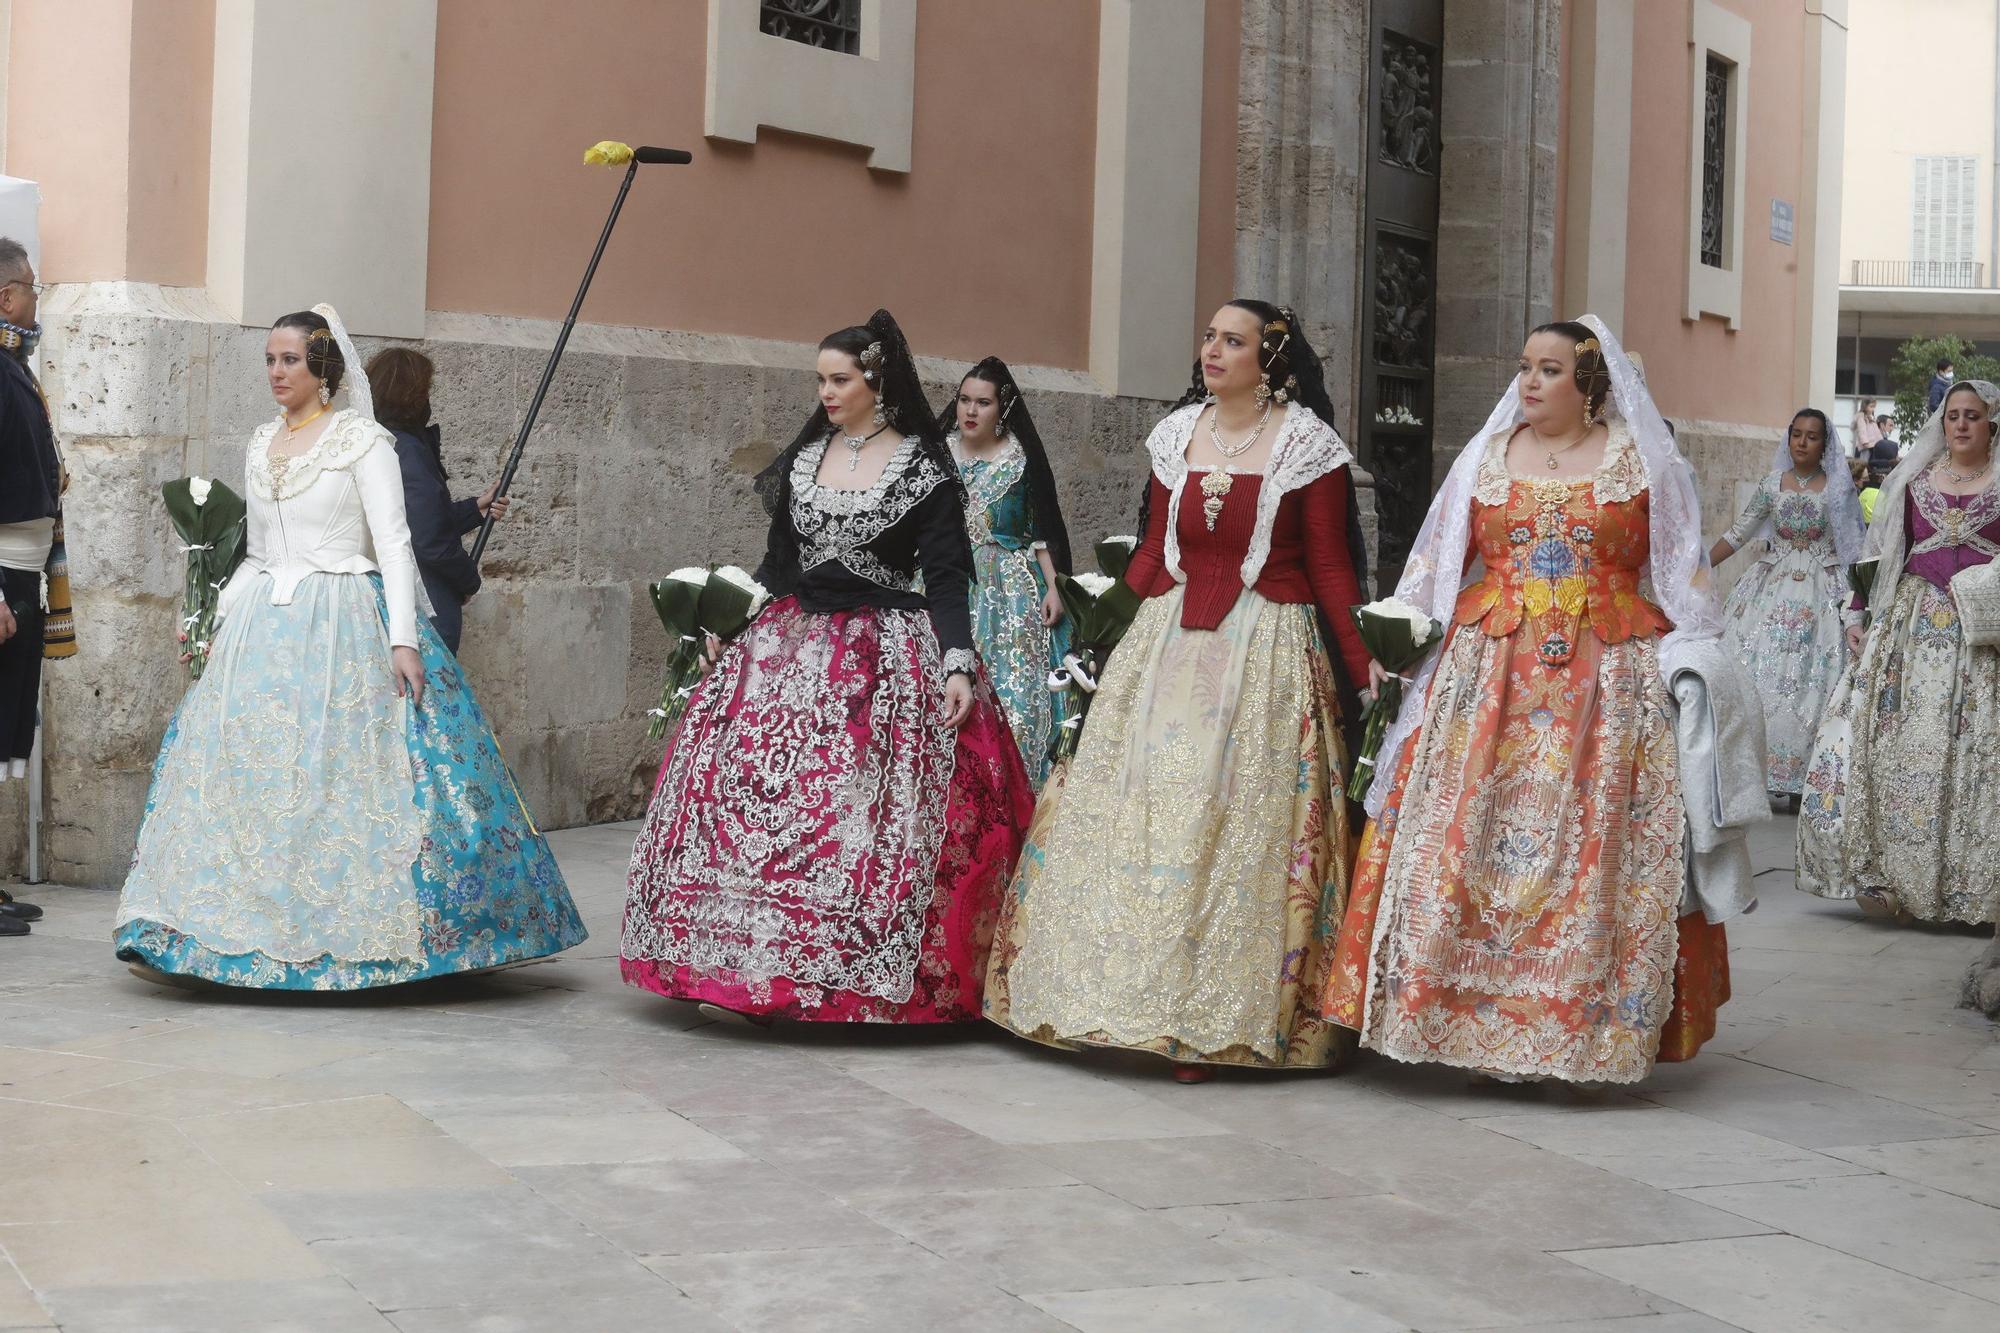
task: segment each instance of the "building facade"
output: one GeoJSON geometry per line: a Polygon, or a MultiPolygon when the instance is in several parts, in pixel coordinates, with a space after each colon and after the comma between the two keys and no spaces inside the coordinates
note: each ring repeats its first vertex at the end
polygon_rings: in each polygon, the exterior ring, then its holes
{"type": "MultiPolygon", "coordinates": [[[[811,344],[881,305],[897,312],[938,392],[986,353],[1015,363],[1051,449],[1072,532],[1084,542],[1132,527],[1147,428],[1186,384],[1198,330],[1232,292],[1295,305],[1323,355],[1345,434],[1371,476],[1383,569],[1393,574],[1439,477],[1502,392],[1527,329],[1560,311],[1596,310],[1626,335],[1701,468],[1714,530],[1797,403],[1831,387],[1837,173],[1823,175],[1828,126],[1838,158],[1841,34],[1832,12],[1735,0],[948,0],[347,0],[11,0],[6,15],[4,171],[40,184],[45,382],[73,476],[67,529],[82,651],[49,672],[44,873],[73,883],[121,880],[161,732],[184,686],[171,649],[182,575],[157,492],[185,471],[241,481],[244,441],[270,413],[260,353],[271,320],[324,299],[337,305],[367,351],[394,340],[421,346],[439,365],[436,407],[455,484],[470,493],[500,469],[617,182],[580,155],[603,137],[692,149],[692,166],[642,168],[537,427],[467,620],[464,659],[532,807],[550,827],[638,814],[659,757],[643,737],[666,649],[643,587],[677,564],[758,558],[765,522],[749,483],[811,409],[811,344]]],[[[0,870],[20,866],[21,795],[0,787],[0,870]]]]}
{"type": "Polygon", "coordinates": [[[1889,367],[1898,346],[1907,339],[1955,335],[1981,344],[1990,355],[2000,346],[2000,198],[1995,191],[1994,164],[2000,157],[2000,5],[1993,0],[1851,0],[1851,95],[1846,112],[1848,143],[1841,226],[1839,383],[1845,427],[1855,397],[1891,398],[1889,367]]]}

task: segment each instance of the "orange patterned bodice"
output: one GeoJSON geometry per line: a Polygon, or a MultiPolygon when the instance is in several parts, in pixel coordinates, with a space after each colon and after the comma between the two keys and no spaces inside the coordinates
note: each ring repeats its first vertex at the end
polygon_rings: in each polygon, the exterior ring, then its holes
{"type": "Polygon", "coordinates": [[[1627,438],[1614,438],[1597,476],[1576,480],[1526,480],[1509,477],[1504,468],[1505,438],[1493,441],[1474,504],[1472,537],[1486,570],[1482,579],[1459,595],[1453,620],[1496,637],[1512,635],[1526,623],[1536,639],[1538,660],[1551,667],[1568,663],[1586,629],[1606,644],[1651,637],[1671,629],[1671,621],[1640,590],[1640,573],[1649,553],[1649,505],[1641,466],[1627,438]]]}

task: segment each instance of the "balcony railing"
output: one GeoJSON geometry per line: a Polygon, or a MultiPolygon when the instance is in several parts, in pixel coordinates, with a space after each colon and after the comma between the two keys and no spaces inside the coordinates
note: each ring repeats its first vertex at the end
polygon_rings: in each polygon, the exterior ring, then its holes
{"type": "Polygon", "coordinates": [[[1978,289],[1986,287],[1984,263],[1973,261],[1853,260],[1851,264],[1851,286],[1978,289]]]}

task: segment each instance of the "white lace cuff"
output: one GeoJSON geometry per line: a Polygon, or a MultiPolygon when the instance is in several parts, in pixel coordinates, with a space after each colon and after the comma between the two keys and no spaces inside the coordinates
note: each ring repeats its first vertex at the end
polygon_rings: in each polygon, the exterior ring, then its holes
{"type": "Polygon", "coordinates": [[[974,651],[968,648],[955,648],[942,653],[942,669],[946,675],[961,674],[977,678],[978,659],[974,651]]]}

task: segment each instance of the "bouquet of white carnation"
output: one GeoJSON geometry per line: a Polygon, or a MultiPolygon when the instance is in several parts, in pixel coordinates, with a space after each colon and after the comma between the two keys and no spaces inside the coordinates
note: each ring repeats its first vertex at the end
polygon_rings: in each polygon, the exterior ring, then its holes
{"type": "Polygon", "coordinates": [[[683,567],[648,586],[654,606],[672,643],[658,707],[649,710],[648,740],[658,740],[679,721],[703,672],[702,661],[706,635],[727,643],[747,628],[770,600],[770,593],[741,567],[729,566],[683,567]]]}
{"type": "Polygon", "coordinates": [[[1348,788],[1349,799],[1363,801],[1373,780],[1377,756],[1388,723],[1396,717],[1402,698],[1403,673],[1416,664],[1442,635],[1442,627],[1424,611],[1394,596],[1350,609],[1365,648],[1390,674],[1363,710],[1363,739],[1348,788]]]}
{"type": "Polygon", "coordinates": [[[1139,609],[1140,599],[1122,580],[1137,542],[1131,537],[1112,537],[1098,543],[1094,551],[1102,573],[1056,574],[1056,590],[1072,623],[1074,649],[1048,677],[1048,688],[1069,700],[1054,757],[1059,764],[1074,756],[1105,656],[1124,634],[1139,609]]]}
{"type": "Polygon", "coordinates": [[[247,505],[228,485],[195,475],[166,483],[162,488],[167,513],[187,558],[181,623],[177,637],[187,655],[190,678],[198,679],[204,670],[215,632],[219,593],[245,556],[247,505]]]}

